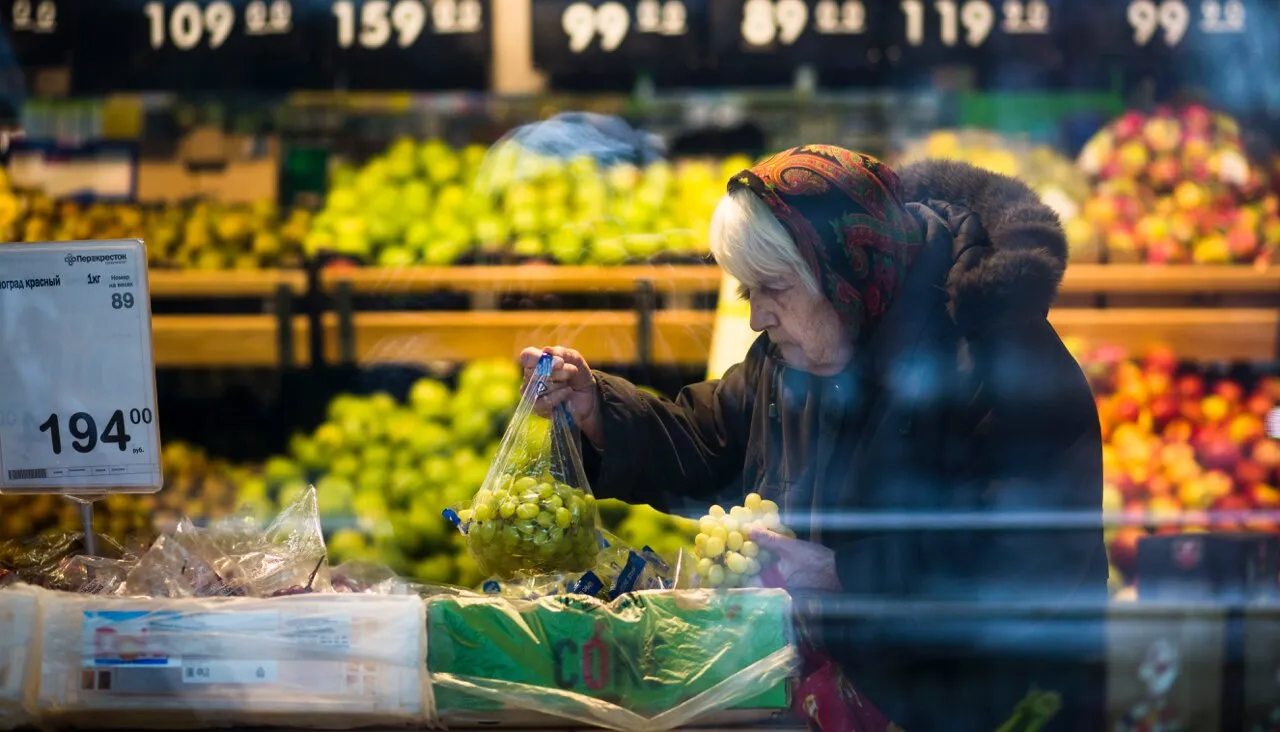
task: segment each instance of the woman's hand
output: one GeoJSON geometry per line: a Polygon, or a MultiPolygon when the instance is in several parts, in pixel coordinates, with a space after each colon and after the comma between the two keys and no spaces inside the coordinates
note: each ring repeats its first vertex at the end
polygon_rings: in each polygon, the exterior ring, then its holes
{"type": "Polygon", "coordinates": [[[761,550],[768,551],[776,557],[776,561],[759,575],[766,586],[781,587],[791,591],[801,590],[839,592],[841,588],[836,568],[834,551],[820,544],[791,538],[766,530],[755,530],[751,536],[761,550]]]}
{"type": "Polygon", "coordinates": [[[526,385],[532,380],[538,360],[544,353],[553,356],[552,372],[546,383],[546,390],[535,400],[535,412],[547,418],[556,406],[564,403],[584,436],[598,449],[602,449],[604,440],[603,431],[600,421],[598,391],[589,367],[582,355],[575,350],[557,346],[540,348],[527,348],[519,355],[526,385]]]}

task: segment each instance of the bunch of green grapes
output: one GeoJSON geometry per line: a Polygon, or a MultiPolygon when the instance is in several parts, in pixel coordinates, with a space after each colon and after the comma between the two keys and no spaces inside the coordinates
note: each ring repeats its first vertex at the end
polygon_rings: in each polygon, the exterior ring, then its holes
{"type": "Polygon", "coordinates": [[[471,508],[459,512],[459,518],[467,530],[468,545],[483,572],[505,578],[524,573],[543,573],[559,571],[583,571],[594,567],[598,553],[596,502],[593,496],[545,474],[539,477],[504,474],[476,493],[471,508]]]}
{"type": "Polygon", "coordinates": [[[750,493],[745,498],[744,505],[732,507],[727,513],[720,505],[712,505],[708,514],[699,519],[699,532],[695,538],[694,553],[698,560],[696,568],[704,587],[722,587],[729,588],[758,585],[757,574],[774,561],[774,557],[749,538],[755,530],[769,530],[793,538],[792,532],[780,523],[778,505],[770,500],[763,500],[758,493],[750,493]]]}

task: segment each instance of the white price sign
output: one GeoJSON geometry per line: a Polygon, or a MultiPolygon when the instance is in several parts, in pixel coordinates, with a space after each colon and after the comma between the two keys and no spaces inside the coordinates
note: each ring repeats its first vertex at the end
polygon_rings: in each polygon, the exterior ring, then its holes
{"type": "Polygon", "coordinates": [[[162,484],[146,253],[141,240],[0,245],[0,405],[0,494],[29,492],[79,494],[158,491],[162,484]]]}

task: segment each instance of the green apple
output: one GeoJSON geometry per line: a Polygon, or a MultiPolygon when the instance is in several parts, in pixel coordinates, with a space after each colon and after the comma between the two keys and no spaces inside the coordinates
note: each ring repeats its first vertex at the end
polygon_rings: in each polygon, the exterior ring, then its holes
{"type": "Polygon", "coordinates": [[[430,378],[422,378],[415,382],[410,389],[408,396],[408,401],[414,412],[422,417],[430,419],[444,419],[448,414],[452,397],[447,386],[441,382],[430,378]]]}

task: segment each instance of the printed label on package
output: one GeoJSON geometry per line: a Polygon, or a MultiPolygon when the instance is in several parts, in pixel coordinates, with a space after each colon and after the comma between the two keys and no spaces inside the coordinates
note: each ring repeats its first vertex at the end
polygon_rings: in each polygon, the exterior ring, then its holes
{"type": "Polygon", "coordinates": [[[277,682],[278,672],[278,664],[274,661],[259,661],[216,659],[189,659],[183,664],[182,679],[184,684],[233,685],[271,684],[277,682]]]}

